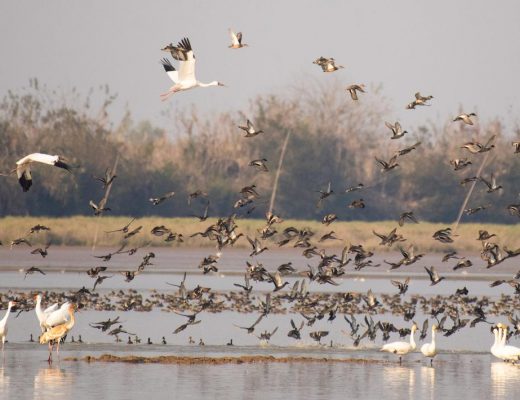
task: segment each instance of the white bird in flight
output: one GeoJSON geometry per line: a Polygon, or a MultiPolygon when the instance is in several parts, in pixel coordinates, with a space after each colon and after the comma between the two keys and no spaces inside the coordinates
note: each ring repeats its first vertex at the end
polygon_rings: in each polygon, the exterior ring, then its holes
{"type": "Polygon", "coordinates": [[[231,48],[236,49],[249,46],[247,45],[249,44],[242,43],[242,32],[235,33],[232,29],[229,29],[229,32],[232,42],[230,46],[227,47],[231,48]]]}
{"type": "Polygon", "coordinates": [[[208,83],[203,83],[197,80],[195,76],[195,57],[190,42],[188,38],[184,38],[175,46],[171,43],[162,49],[162,51],[169,51],[174,59],[179,60],[179,71],[176,71],[170,61],[165,58],[161,62],[166,72],[175,84],[165,93],[160,95],[163,102],[176,92],[187,90],[198,87],[225,86],[221,82],[215,81],[208,83]]]}
{"type": "Polygon", "coordinates": [[[26,156],[16,162],[17,166],[15,170],[17,174],[18,180],[24,192],[28,191],[32,184],[32,179],[30,167],[31,163],[38,162],[46,164],[55,166],[66,170],[70,172],[71,168],[64,160],[61,156],[55,155],[54,156],[46,154],[38,153],[33,153],[26,156]]]}

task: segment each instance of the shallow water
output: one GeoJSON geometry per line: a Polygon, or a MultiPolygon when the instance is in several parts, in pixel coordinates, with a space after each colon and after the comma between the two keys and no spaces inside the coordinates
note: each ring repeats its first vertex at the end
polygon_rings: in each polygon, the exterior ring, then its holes
{"type": "MultiPolygon", "coordinates": [[[[329,399],[370,398],[400,399],[405,398],[517,398],[520,394],[520,368],[497,361],[488,353],[493,340],[487,324],[479,324],[473,329],[465,328],[451,337],[438,336],[437,345],[440,350],[432,369],[419,353],[409,355],[400,367],[395,356],[377,351],[382,343],[380,337],[373,343],[364,340],[358,348],[354,348],[352,338],[343,331],[350,331],[341,314],[331,323],[324,319],[302,329],[302,340],[296,341],[287,336],[292,318],[299,325],[303,319],[300,315],[270,314],[255,328],[255,334],[279,327],[269,346],[259,346],[259,339],[236,326],[250,326],[259,316],[229,311],[216,314],[203,311],[199,316],[202,322],[174,335],[173,330],[186,321],[184,317],[154,309],[150,312],[102,312],[81,310],[76,314],[77,322],[62,349],[62,361],[51,366],[46,363],[46,346],[28,342],[30,333],[37,339],[39,328],[34,312],[22,313],[17,319],[13,313],[9,319],[9,333],[4,365],[0,370],[0,399],[45,399],[142,398],[151,394],[156,398],[294,399],[305,398],[329,399]],[[63,358],[105,354],[178,355],[197,356],[248,355],[301,356],[381,360],[375,364],[345,363],[275,363],[212,365],[165,365],[70,362],[63,358]],[[144,344],[149,336],[154,345],[126,345],[128,335],[121,335],[122,343],[114,343],[114,338],[89,326],[93,322],[105,320],[119,315],[125,329],[138,335],[144,344]],[[330,332],[319,345],[308,336],[310,331],[325,330],[330,332]],[[207,346],[188,345],[190,335],[197,342],[202,338],[207,346]],[[85,344],[70,343],[71,338],[80,334],[85,344]],[[236,346],[224,346],[231,338],[236,346]],[[163,335],[168,344],[160,344],[163,335]]],[[[198,272],[196,266],[203,257],[211,253],[210,249],[156,251],[155,264],[129,284],[116,272],[121,269],[130,269],[139,263],[144,252],[133,257],[121,256],[108,263],[93,259],[91,250],[57,249],[45,260],[15,249],[11,251],[1,250],[0,269],[0,292],[37,290],[76,290],[83,286],[91,288],[94,282],[83,271],[95,265],[107,265],[111,276],[97,290],[103,295],[114,289],[135,289],[147,296],[151,290],[173,293],[177,290],[166,283],[180,283],[183,270],[198,272]],[[24,279],[23,269],[33,265],[48,268],[47,275],[33,274],[24,279]]],[[[410,289],[403,299],[408,300],[413,293],[426,296],[453,294],[457,288],[467,287],[471,296],[489,296],[494,299],[502,294],[514,294],[509,284],[490,289],[489,282],[516,271],[516,262],[490,270],[477,266],[466,272],[450,274],[449,279],[431,287],[422,267],[435,260],[445,275],[451,267],[438,263],[439,255],[433,255],[407,270],[368,269],[337,279],[338,286],[310,284],[310,292],[365,292],[372,288],[375,294],[398,292],[389,280],[411,276],[410,289]]],[[[238,290],[232,283],[241,283],[247,253],[239,250],[230,252],[219,264],[221,273],[208,275],[189,274],[185,282],[189,290],[198,284],[220,291],[238,290]]],[[[295,267],[304,271],[307,261],[292,250],[282,250],[260,259],[269,270],[294,258],[295,267]]],[[[374,320],[394,321],[399,327],[410,326],[401,316],[375,315],[374,320]]],[[[272,284],[253,283],[255,293],[272,291],[272,284]]],[[[414,320],[421,324],[425,317],[417,314],[414,320]]],[[[489,318],[494,322],[508,322],[503,318],[489,318]]],[[[397,255],[387,254],[383,258],[394,259],[397,255]]],[[[511,344],[519,346],[518,339],[513,339],[511,344]]],[[[391,341],[400,339],[393,333],[391,341]]],[[[94,254],[106,254],[105,249],[94,254]]],[[[291,284],[297,277],[289,277],[291,284]]]]}
{"type": "MultiPolygon", "coordinates": [[[[209,365],[182,365],[103,363],[89,363],[82,361],[56,361],[51,367],[44,360],[46,352],[19,348],[8,353],[4,365],[0,370],[0,399],[63,399],[90,400],[96,398],[119,399],[141,399],[152,396],[156,399],[168,398],[195,399],[209,398],[218,399],[338,399],[353,398],[374,399],[378,398],[393,399],[451,399],[455,398],[496,399],[512,399],[520,397],[520,367],[493,361],[488,354],[446,354],[438,356],[433,368],[413,354],[400,366],[393,361],[367,364],[350,362],[340,363],[307,363],[303,362],[209,365]]],[[[319,357],[387,359],[388,355],[372,352],[309,351],[305,352],[281,349],[282,354],[315,356],[319,357]]],[[[197,355],[227,355],[258,354],[258,349],[226,347],[212,348],[207,346],[203,351],[197,347],[197,355]]],[[[192,354],[192,348],[172,346],[167,352],[148,351],[140,350],[140,354],[155,356],[159,354],[192,354]]],[[[102,353],[96,350],[69,350],[67,354],[79,357],[102,353]]],[[[112,353],[115,349],[102,349],[112,353]]]]}

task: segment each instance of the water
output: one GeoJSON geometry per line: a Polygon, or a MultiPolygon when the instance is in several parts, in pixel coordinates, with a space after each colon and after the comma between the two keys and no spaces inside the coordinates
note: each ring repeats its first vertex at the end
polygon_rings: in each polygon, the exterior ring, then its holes
{"type": "MultiPolygon", "coordinates": [[[[218,399],[340,399],[351,398],[374,399],[456,399],[515,399],[520,395],[520,367],[493,361],[489,354],[447,354],[439,356],[432,369],[416,355],[411,355],[401,366],[385,361],[389,356],[374,352],[341,352],[316,351],[315,356],[346,358],[350,357],[376,359],[383,362],[367,364],[349,362],[341,363],[306,363],[302,362],[211,365],[177,365],[106,363],[94,363],[62,361],[49,366],[44,360],[46,354],[42,351],[20,348],[8,353],[4,366],[0,371],[0,399],[102,399],[178,398],[187,400],[207,398],[218,399]]],[[[232,355],[255,354],[255,349],[219,347],[218,354],[232,355]]],[[[68,355],[80,357],[86,354],[99,354],[92,350],[69,350],[68,355]]],[[[182,347],[172,347],[167,354],[191,353],[190,349],[182,347]]],[[[281,352],[297,356],[303,353],[286,349],[281,352]]],[[[138,350],[140,354],[157,355],[161,352],[138,350]]],[[[209,347],[204,350],[209,356],[217,350],[209,347]]]]}
{"type": "MultiPolygon", "coordinates": [[[[465,328],[451,337],[437,336],[439,352],[432,369],[418,352],[407,356],[401,367],[396,356],[378,351],[382,343],[379,338],[374,342],[364,341],[355,349],[351,337],[343,332],[350,330],[340,313],[332,323],[324,319],[302,329],[302,341],[295,341],[287,336],[291,318],[299,325],[303,319],[300,315],[270,314],[255,328],[255,334],[279,327],[268,346],[260,346],[259,339],[236,326],[249,326],[257,319],[258,313],[245,314],[232,311],[217,313],[202,312],[199,316],[202,322],[174,335],[173,330],[186,321],[184,317],[155,308],[150,312],[106,312],[82,310],[77,313],[77,322],[62,348],[61,361],[48,366],[46,346],[28,342],[31,332],[36,339],[40,331],[34,312],[22,313],[17,319],[13,313],[8,320],[9,333],[3,365],[0,369],[0,399],[89,399],[98,398],[121,399],[140,399],[152,395],[156,398],[291,399],[308,398],[325,399],[368,398],[403,399],[472,398],[517,398],[520,394],[520,367],[499,362],[488,352],[493,340],[487,324],[479,324],[473,329],[465,328]],[[306,363],[302,362],[212,365],[170,365],[76,362],[63,358],[105,354],[158,356],[156,355],[217,356],[263,355],[376,360],[378,363],[306,363]],[[122,343],[114,343],[114,338],[91,327],[89,323],[105,320],[119,316],[125,329],[138,335],[144,344],[149,336],[154,345],[126,345],[127,335],[121,335],[122,343]],[[309,337],[309,331],[326,330],[330,332],[319,345],[309,337]],[[202,338],[207,346],[188,345],[190,335],[196,343],[202,338]],[[70,343],[71,337],[80,335],[85,343],[70,343]],[[224,346],[231,338],[236,346],[224,346]],[[163,335],[168,344],[160,345],[163,335]]],[[[0,294],[10,291],[76,290],[83,286],[91,288],[94,282],[83,271],[95,265],[107,265],[111,276],[97,289],[102,296],[113,290],[134,289],[148,297],[152,289],[164,293],[175,293],[176,289],[166,283],[179,283],[184,270],[194,271],[185,280],[189,290],[198,284],[220,291],[238,290],[232,283],[243,283],[241,276],[247,255],[243,250],[230,251],[219,263],[221,273],[210,275],[198,275],[196,266],[211,250],[152,250],[158,255],[145,274],[128,283],[116,272],[137,266],[144,252],[133,257],[119,256],[107,264],[93,258],[91,250],[55,248],[46,260],[18,250],[0,250],[0,294]],[[47,275],[33,274],[24,279],[23,269],[33,265],[45,268],[47,275]]],[[[488,296],[492,299],[504,294],[513,295],[513,289],[508,285],[490,289],[489,282],[516,272],[516,262],[489,270],[478,264],[463,273],[449,273],[450,267],[439,263],[440,256],[433,255],[407,269],[388,272],[386,268],[352,272],[337,281],[340,286],[310,284],[310,292],[363,292],[372,289],[376,295],[398,292],[388,280],[412,276],[407,299],[414,294],[427,296],[452,294],[458,288],[467,287],[471,296],[488,296]],[[450,278],[435,286],[430,286],[422,267],[434,263],[450,278]]],[[[259,258],[270,271],[280,264],[292,260],[296,268],[304,270],[308,261],[292,250],[282,250],[259,258]]],[[[374,320],[392,321],[399,326],[408,326],[401,316],[373,315],[374,320]]],[[[254,294],[262,298],[273,286],[266,283],[254,283],[254,294]]],[[[507,322],[504,317],[492,317],[493,322],[507,322]]],[[[419,314],[414,319],[421,324],[426,317],[419,314]]],[[[398,256],[390,254],[385,259],[393,259],[398,256]]],[[[299,277],[289,277],[291,284],[299,277]]],[[[394,333],[390,341],[399,340],[394,333]]],[[[94,254],[106,254],[103,249],[94,254]]]]}

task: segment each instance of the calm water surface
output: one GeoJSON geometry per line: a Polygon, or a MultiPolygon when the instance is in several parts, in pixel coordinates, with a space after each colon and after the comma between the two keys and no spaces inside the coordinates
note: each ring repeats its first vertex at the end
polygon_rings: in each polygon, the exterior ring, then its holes
{"type": "MultiPolygon", "coordinates": [[[[7,354],[4,366],[0,371],[0,399],[86,399],[163,399],[167,398],[192,399],[349,399],[514,399],[520,397],[520,367],[493,361],[490,355],[461,353],[440,356],[433,368],[424,363],[417,355],[413,355],[401,366],[388,362],[373,364],[347,363],[274,363],[214,365],[153,365],[113,363],[94,363],[63,361],[50,366],[44,360],[46,352],[20,348],[7,354]]],[[[376,352],[339,353],[328,351],[313,351],[314,356],[367,358],[384,360],[384,356],[376,352]]],[[[211,349],[208,345],[205,351],[212,356],[216,352],[227,355],[256,354],[256,349],[232,348],[211,349]]],[[[168,354],[193,353],[193,349],[172,346],[168,354]]],[[[95,351],[68,350],[68,355],[80,356],[100,353],[95,351]]],[[[300,355],[298,351],[281,349],[280,354],[300,355]]],[[[135,353],[157,355],[156,351],[135,350],[135,353]]],[[[195,354],[201,355],[198,347],[195,354]]]]}
{"type": "MultiPolygon", "coordinates": [[[[382,342],[363,342],[359,348],[354,348],[350,337],[342,332],[349,330],[341,314],[332,324],[324,319],[302,330],[302,340],[297,342],[287,337],[292,317],[298,325],[304,319],[298,315],[270,315],[259,324],[257,331],[278,329],[269,346],[260,347],[258,339],[235,326],[250,326],[258,315],[232,312],[200,314],[201,322],[174,336],[173,330],[185,321],[184,317],[156,309],[151,312],[109,312],[81,311],[77,313],[77,322],[70,335],[81,335],[85,344],[67,343],[62,347],[62,360],[50,366],[46,363],[46,346],[28,342],[30,332],[37,338],[40,329],[33,311],[9,318],[9,341],[6,345],[5,360],[0,368],[0,399],[152,399],[172,398],[191,399],[362,399],[511,399],[520,398],[520,367],[498,362],[488,353],[493,340],[488,325],[480,324],[474,329],[465,329],[449,338],[439,336],[437,342],[440,352],[432,369],[420,353],[410,354],[400,367],[393,355],[377,351],[382,342]],[[146,365],[115,363],[93,363],[65,361],[65,357],[105,354],[134,354],[149,355],[178,354],[199,356],[248,355],[300,356],[378,360],[378,363],[274,363],[214,365],[146,365]],[[149,336],[155,344],[150,346],[113,343],[113,338],[90,327],[89,323],[120,316],[126,330],[138,335],[145,342],[149,336]],[[309,331],[330,330],[321,347],[309,338],[309,331]],[[207,346],[187,345],[190,335],[197,342],[202,337],[207,346]],[[159,345],[162,335],[167,339],[168,345],[159,345]],[[232,337],[235,347],[224,346],[232,337]]],[[[177,283],[182,279],[181,270],[197,271],[196,265],[211,249],[158,252],[154,267],[128,284],[116,271],[136,267],[141,258],[116,258],[114,262],[104,263],[92,258],[91,250],[57,249],[45,260],[14,249],[11,253],[3,249],[0,255],[0,291],[17,290],[76,290],[83,286],[91,288],[93,282],[82,270],[97,265],[107,265],[114,276],[106,280],[100,288],[102,294],[114,289],[135,289],[147,296],[151,289],[174,292],[165,282],[177,283]],[[46,277],[35,273],[24,279],[23,269],[33,265],[48,268],[46,277]]],[[[310,291],[366,292],[370,287],[376,294],[397,292],[388,279],[412,275],[408,296],[419,293],[424,295],[447,294],[466,286],[472,295],[498,297],[500,293],[513,294],[512,287],[489,288],[490,281],[517,271],[517,264],[511,263],[494,271],[477,266],[467,272],[452,274],[449,279],[434,287],[424,278],[423,266],[435,264],[446,274],[451,267],[440,264],[437,255],[404,271],[387,272],[387,268],[370,270],[338,280],[339,286],[310,284],[310,291]]],[[[198,284],[218,290],[236,290],[232,283],[242,283],[238,272],[243,271],[247,255],[242,251],[230,252],[221,262],[222,273],[206,276],[188,275],[186,284],[189,290],[198,284]]],[[[261,258],[269,270],[291,259],[298,270],[305,270],[307,261],[292,251],[283,251],[261,258]]],[[[374,316],[374,320],[392,321],[404,326],[401,316],[374,316]]],[[[256,292],[272,291],[272,285],[254,283],[256,292]]],[[[415,319],[421,324],[425,317],[418,314],[415,319]]],[[[389,254],[384,257],[392,260],[398,256],[389,254]]],[[[96,255],[107,253],[101,249],[96,255]]],[[[398,340],[394,334],[390,340],[398,340]]]]}

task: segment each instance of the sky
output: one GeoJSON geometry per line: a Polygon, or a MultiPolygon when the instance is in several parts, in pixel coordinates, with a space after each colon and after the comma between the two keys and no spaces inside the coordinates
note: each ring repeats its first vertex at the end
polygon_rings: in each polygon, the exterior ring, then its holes
{"type": "Polygon", "coordinates": [[[441,124],[461,111],[476,112],[482,122],[498,117],[507,124],[516,120],[520,110],[518,91],[520,66],[520,2],[504,0],[495,3],[487,0],[430,1],[415,0],[369,1],[326,0],[246,1],[155,0],[151,2],[132,0],[89,1],[71,0],[19,0],[0,2],[0,15],[2,60],[0,64],[0,98],[10,90],[19,91],[28,86],[29,78],[36,78],[43,84],[66,93],[74,88],[85,94],[92,88],[107,84],[119,96],[112,108],[112,117],[117,120],[128,108],[136,120],[149,120],[162,127],[170,127],[172,110],[187,110],[193,105],[205,113],[247,110],[251,98],[268,93],[284,94],[291,86],[336,80],[341,84],[364,83],[368,87],[381,86],[396,119],[405,124],[419,124],[427,120],[441,124]],[[185,36],[190,38],[197,60],[197,78],[204,82],[218,80],[228,85],[179,93],[162,103],[158,96],[172,85],[158,61],[169,54],[159,51],[162,47],[185,36]],[[426,109],[410,111],[404,109],[417,91],[434,97],[433,106],[426,109]],[[333,57],[346,68],[326,75],[312,61],[320,56],[333,57]],[[243,32],[243,40],[249,47],[237,50],[229,49],[228,27],[243,32]]]}

